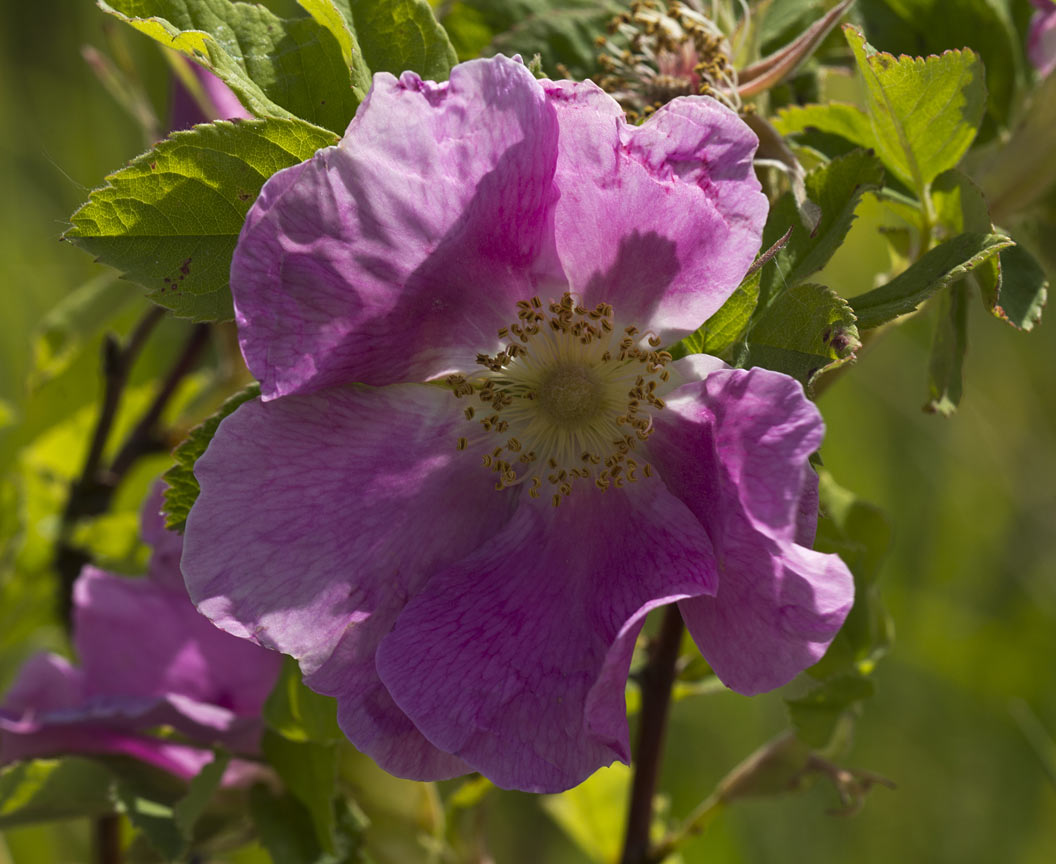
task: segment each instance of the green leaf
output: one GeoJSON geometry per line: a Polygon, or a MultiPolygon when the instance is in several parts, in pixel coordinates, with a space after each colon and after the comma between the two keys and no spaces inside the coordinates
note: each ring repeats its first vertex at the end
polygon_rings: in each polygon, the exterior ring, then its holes
{"type": "Polygon", "coordinates": [[[272,861],[284,864],[319,864],[325,857],[317,839],[310,816],[299,800],[287,792],[279,796],[273,794],[263,785],[256,785],[250,790],[249,809],[260,843],[268,852],[272,861]]]}
{"type": "Polygon", "coordinates": [[[41,319],[34,332],[33,339],[34,366],[30,382],[31,390],[35,388],[65,371],[99,332],[131,305],[138,295],[133,287],[117,280],[116,273],[104,272],[69,293],[41,319]]]}
{"type": "Polygon", "coordinates": [[[930,250],[909,268],[883,286],[850,299],[849,303],[858,319],[858,326],[863,329],[873,328],[914,310],[934,293],[976,268],[990,257],[1014,243],[1005,235],[972,232],[961,234],[930,250]]]}
{"type": "Polygon", "coordinates": [[[449,36],[460,60],[472,59],[481,55],[490,43],[495,33],[482,12],[461,0],[444,5],[445,12],[442,19],[442,24],[449,36]]]}
{"type": "Polygon", "coordinates": [[[822,679],[851,672],[868,673],[877,659],[887,648],[891,640],[892,624],[880,597],[878,579],[881,567],[890,551],[892,531],[890,523],[883,511],[838,485],[826,469],[819,469],[820,516],[814,547],[817,551],[838,554],[853,574],[855,589],[854,604],[842,627],[823,658],[808,671],[812,676],[822,679]]]}
{"type": "Polygon", "coordinates": [[[793,287],[810,275],[822,269],[843,242],[855,218],[855,210],[863,194],[881,187],[883,177],[881,162],[870,152],[858,149],[816,168],[806,175],[805,184],[808,198],[820,207],[822,217],[814,230],[809,232],[798,219],[796,203],[791,192],[785,193],[772,208],[764,231],[762,244],[766,248],[791,226],[793,231],[788,242],[775,256],[775,267],[764,269],[761,294],[764,302],[784,287],[793,287]]]}
{"type": "Polygon", "coordinates": [[[232,315],[228,283],[231,258],[245,218],[265,181],[274,173],[310,158],[320,148],[336,143],[336,136],[296,120],[269,119],[233,123],[222,121],[176,133],[110,177],[71,218],[72,226],[64,237],[124,273],[130,279],[148,290],[150,299],[182,316],[200,320],[226,319],[232,315]]]}
{"type": "Polygon", "coordinates": [[[986,233],[993,231],[989,209],[983,192],[967,175],[956,169],[951,169],[938,176],[933,183],[931,189],[932,202],[939,225],[951,236],[967,231],[971,232],[986,233]]]}
{"type": "Polygon", "coordinates": [[[175,465],[162,476],[167,485],[164,495],[163,510],[166,516],[166,528],[182,532],[185,526],[187,516],[201,489],[193,472],[197,459],[204,453],[222,420],[237,409],[243,403],[259,396],[259,385],[252,385],[228,399],[217,413],[191,431],[186,440],[173,451],[175,465]]]}
{"type": "Polygon", "coordinates": [[[1049,282],[1044,270],[1032,255],[1022,245],[1016,245],[1001,251],[998,257],[998,277],[996,281],[996,291],[983,293],[992,314],[1020,330],[1029,331],[1040,321],[1047,298],[1049,282]]]}
{"type": "Polygon", "coordinates": [[[735,291],[717,311],[699,329],[671,347],[670,352],[675,359],[691,354],[707,353],[732,361],[737,348],[742,343],[752,314],[758,301],[761,275],[761,269],[757,269],[744,279],[735,291]]]}
{"type": "Polygon", "coordinates": [[[776,129],[784,136],[800,136],[811,130],[838,136],[858,147],[875,150],[876,145],[874,132],[867,114],[856,106],[837,102],[780,108],[773,123],[776,129]]]}
{"type": "Polygon", "coordinates": [[[760,366],[782,372],[796,378],[809,390],[817,375],[851,360],[861,344],[854,314],[846,301],[829,287],[811,283],[803,283],[782,291],[752,323],[748,336],[747,367],[760,366]]]}
{"type": "Polygon", "coordinates": [[[874,687],[870,679],[857,675],[847,675],[831,679],[800,698],[785,700],[798,738],[813,748],[822,748],[830,741],[842,715],[857,703],[873,695],[874,687]]]}
{"type": "Polygon", "coordinates": [[[599,3],[573,5],[561,3],[521,20],[510,29],[498,35],[493,39],[488,53],[521,54],[528,57],[539,53],[544,73],[556,77],[564,70],[574,78],[588,77],[597,71],[597,37],[605,32],[606,25],[616,11],[613,6],[599,3]]]}
{"type": "Polygon", "coordinates": [[[113,777],[101,763],[82,758],[71,757],[64,759],[34,760],[12,764],[0,769],[0,829],[34,822],[96,815],[114,812],[115,804],[111,790],[113,777]]]}
{"type": "Polygon", "coordinates": [[[337,779],[337,760],[335,746],[331,744],[321,744],[309,741],[293,741],[269,729],[264,732],[261,745],[264,756],[275,770],[286,787],[302,804],[308,812],[320,847],[327,852],[333,852],[335,848],[334,832],[336,824],[334,801],[337,779]]]}
{"type": "Polygon", "coordinates": [[[336,699],[315,693],[305,686],[296,661],[290,657],[285,657],[281,673],[263,708],[263,715],[269,727],[279,734],[293,741],[327,743],[339,740],[343,737],[336,718],[336,699]]]}
{"type": "Polygon", "coordinates": [[[168,861],[182,860],[191,849],[195,826],[208,804],[219,787],[224,773],[230,761],[230,754],[217,753],[187,785],[185,793],[174,802],[169,802],[165,794],[160,795],[149,781],[149,774],[141,778],[133,772],[125,773],[116,787],[117,794],[129,819],[155,849],[168,861]]]}
{"type": "Polygon", "coordinates": [[[344,56],[348,49],[329,28],[312,17],[283,20],[261,5],[217,0],[98,0],[99,7],[164,45],[209,68],[223,80],[256,116],[298,118],[342,134],[370,86],[369,67],[354,50],[351,64],[344,56]]]}
{"type": "Polygon", "coordinates": [[[175,819],[171,806],[147,796],[140,795],[131,784],[121,782],[116,785],[117,796],[129,821],[135,829],[145,837],[152,847],[168,861],[176,861],[183,847],[185,839],[175,819]]]}
{"type": "Polygon", "coordinates": [[[1005,125],[1014,100],[1017,81],[1021,79],[1019,37],[1011,20],[1006,3],[993,0],[958,0],[955,10],[947,0],[885,0],[881,3],[859,3],[865,30],[875,42],[893,53],[938,53],[968,45],[979,55],[986,69],[986,85],[990,96],[986,108],[998,125],[1005,125]],[[880,4],[888,14],[886,22],[879,20],[875,12],[880,4]]]}
{"type": "Polygon", "coordinates": [[[404,71],[413,70],[424,78],[439,81],[447,79],[451,66],[457,62],[455,51],[446,32],[437,21],[427,0],[332,0],[343,12],[347,21],[351,22],[369,66],[373,72],[386,71],[398,76],[404,71]]]}
{"type": "Polygon", "coordinates": [[[933,343],[929,367],[929,399],[924,410],[949,416],[955,412],[963,393],[963,374],[964,360],[967,348],[967,288],[963,279],[943,293],[939,310],[939,319],[933,343]]]}
{"type": "Polygon", "coordinates": [[[545,73],[556,76],[559,65],[566,67],[574,77],[583,78],[597,71],[595,38],[606,33],[606,26],[615,15],[626,9],[626,5],[612,0],[460,0],[445,5],[444,25],[458,44],[459,53],[465,60],[480,53],[487,55],[501,52],[510,55],[518,53],[527,58],[539,53],[545,73]]]}
{"type": "Polygon", "coordinates": [[[187,794],[174,805],[173,810],[174,819],[188,842],[193,836],[193,829],[212,797],[219,788],[225,771],[230,763],[230,754],[218,751],[211,762],[205,765],[189,783],[187,794]]]}
{"type": "Polygon", "coordinates": [[[587,856],[590,861],[605,864],[618,859],[624,832],[625,817],[624,813],[631,783],[631,769],[626,765],[615,763],[598,771],[580,785],[559,795],[549,795],[542,798],[542,807],[559,826],[587,856]]]}
{"type": "Polygon", "coordinates": [[[968,49],[950,51],[926,58],[898,57],[878,51],[868,44],[860,30],[851,25],[844,25],[844,31],[866,85],[867,105],[877,151],[886,166],[923,199],[932,180],[939,174],[955,166],[971,144],[981,121],[986,99],[982,65],[976,54],[968,49]]]}
{"type": "Polygon", "coordinates": [[[347,3],[342,0],[297,0],[298,4],[305,9],[314,20],[331,34],[339,44],[345,62],[351,69],[357,62],[361,62],[358,43],[351,27],[351,17],[347,9],[347,3]]]}

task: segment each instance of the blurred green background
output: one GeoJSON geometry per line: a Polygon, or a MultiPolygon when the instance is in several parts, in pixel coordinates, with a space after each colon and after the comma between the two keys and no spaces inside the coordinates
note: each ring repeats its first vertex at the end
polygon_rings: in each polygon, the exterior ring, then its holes
{"type": "MultiPolygon", "coordinates": [[[[867,702],[845,764],[878,772],[898,783],[898,790],[877,789],[856,817],[827,815],[838,803],[832,788],[820,783],[804,793],[732,806],[682,852],[684,862],[1013,862],[1045,864],[1056,860],[1056,429],[1056,329],[1051,321],[1026,336],[991,318],[975,302],[971,310],[965,398],[959,414],[948,420],[922,413],[933,312],[929,309],[881,338],[819,401],[829,429],[821,456],[840,484],[884,509],[894,526],[893,548],[882,574],[884,596],[895,622],[896,642],[875,673],[877,695],[867,702]]],[[[67,218],[104,176],[144,149],[143,134],[89,71],[80,54],[84,43],[106,48],[105,17],[87,0],[41,0],[31,5],[5,1],[0,57],[0,318],[0,473],[19,485],[4,484],[0,502],[0,582],[0,688],[7,687],[19,663],[35,648],[62,646],[62,635],[52,622],[48,563],[55,518],[97,400],[99,327],[85,322],[75,347],[81,360],[29,392],[27,380],[48,345],[39,328],[50,309],[103,269],[59,239],[67,218]],[[15,488],[37,502],[28,509],[16,501],[15,488]],[[59,421],[60,433],[39,434],[59,421]]],[[[788,724],[779,694],[752,699],[721,693],[684,699],[674,707],[662,782],[673,815],[684,816],[744,756],[788,724]]],[[[585,861],[533,796],[493,792],[482,807],[489,846],[496,862],[585,861]]],[[[0,836],[0,862],[87,861],[85,824],[75,821],[14,830],[0,836]]],[[[876,234],[876,206],[866,205],[847,245],[826,271],[827,282],[847,296],[873,287],[861,282],[886,266],[886,253],[876,234]]],[[[120,33],[157,106],[168,100],[167,68],[156,49],[131,33],[120,33]]],[[[181,339],[187,325],[172,320],[152,343],[137,374],[148,380],[181,339]]],[[[122,309],[105,327],[125,332],[146,307],[135,288],[117,285],[109,296],[122,309]]],[[[164,456],[143,467],[118,497],[117,509],[133,519],[148,479],[166,464],[164,456]]],[[[415,787],[368,774],[361,804],[416,795],[415,787]]],[[[604,833],[613,816],[588,806],[586,816],[604,833]]],[[[385,832],[385,819],[375,814],[376,831],[385,832]]]]}

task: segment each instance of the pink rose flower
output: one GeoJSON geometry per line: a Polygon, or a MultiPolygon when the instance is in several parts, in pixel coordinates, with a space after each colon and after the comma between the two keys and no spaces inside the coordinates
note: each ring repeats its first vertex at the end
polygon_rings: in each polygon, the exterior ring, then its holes
{"type": "Polygon", "coordinates": [[[498,57],[459,64],[445,84],[380,74],[340,144],[270,178],[248,217],[233,260],[231,281],[243,353],[263,392],[226,419],[196,469],[202,492],[188,518],[182,567],[193,600],[220,628],[298,658],[308,686],[337,698],[340,725],[352,742],[394,775],[431,780],[478,770],[500,786],[551,792],[573,786],[602,765],[630,758],[624,692],[633,645],[649,610],[677,602],[693,637],[724,683],[746,694],[778,687],[821,656],[852,605],[852,578],[839,558],[810,550],[817,518],[816,478],[807,461],[824,434],[821,417],[793,379],[770,371],[730,369],[706,356],[677,361],[659,349],[694,330],[734,292],[758,250],[768,207],[752,169],[757,139],[735,113],[708,97],[674,99],[640,127],[628,126],[617,103],[592,83],[537,81],[520,62],[498,57]]]}

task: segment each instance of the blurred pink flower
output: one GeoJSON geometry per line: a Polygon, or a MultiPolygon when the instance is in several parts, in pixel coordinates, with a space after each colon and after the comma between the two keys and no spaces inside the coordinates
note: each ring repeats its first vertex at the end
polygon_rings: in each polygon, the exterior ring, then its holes
{"type": "MultiPolygon", "coordinates": [[[[180,537],[165,531],[157,511],[161,495],[152,495],[144,519],[144,537],[156,544],[149,577],[135,580],[85,566],[74,587],[74,644],[80,666],[54,654],[39,654],[29,659],[0,706],[0,764],[22,759],[77,754],[117,754],[131,756],[188,779],[214,758],[210,748],[218,744],[240,754],[257,753],[262,726],[261,708],[277,677],[281,657],[219,631],[196,611],[188,599],[178,568],[180,537]],[[161,739],[150,732],[160,726],[171,727],[180,737],[161,739]]],[[[247,772],[245,763],[231,763],[224,782],[236,782],[247,772]]]]}
{"type": "Polygon", "coordinates": [[[1029,59],[1038,71],[1039,76],[1044,77],[1051,73],[1056,66],[1056,3],[1051,0],[1031,0],[1036,9],[1030,24],[1027,49],[1029,59]]]}
{"type": "Polygon", "coordinates": [[[251,119],[253,115],[245,109],[232,91],[211,71],[189,60],[184,60],[186,65],[197,79],[202,89],[207,105],[201,105],[175,75],[173,79],[170,113],[170,132],[189,128],[194,125],[220,119],[251,119]]]}

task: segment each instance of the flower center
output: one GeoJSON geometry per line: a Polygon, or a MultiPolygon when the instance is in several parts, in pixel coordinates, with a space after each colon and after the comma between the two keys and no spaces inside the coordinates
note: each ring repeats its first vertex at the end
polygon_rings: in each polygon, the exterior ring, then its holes
{"type": "MultiPolygon", "coordinates": [[[[602,490],[650,475],[651,467],[635,458],[635,451],[652,431],[651,411],[665,407],[656,393],[659,383],[668,381],[670,354],[657,350],[661,340],[630,325],[617,333],[611,306],[603,303],[589,310],[567,292],[558,300],[545,305],[538,297],[517,303],[519,320],[498,332],[509,343],[495,355],[479,354],[476,361],[484,370],[473,375],[450,375],[446,380],[456,396],[471,402],[464,412],[468,421],[475,421],[483,432],[473,432],[473,443],[486,442],[489,446],[482,463],[498,475],[497,490],[530,481],[529,494],[538,498],[545,490],[556,507],[579,480],[590,480],[602,490]]],[[[470,447],[470,436],[458,438],[459,450],[470,447]]]]}
{"type": "Polygon", "coordinates": [[[603,388],[602,383],[591,367],[586,365],[561,365],[543,375],[539,388],[539,399],[540,409],[547,414],[555,425],[570,429],[584,426],[595,419],[603,399],[603,388]]]}

